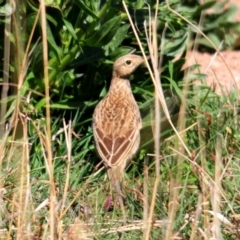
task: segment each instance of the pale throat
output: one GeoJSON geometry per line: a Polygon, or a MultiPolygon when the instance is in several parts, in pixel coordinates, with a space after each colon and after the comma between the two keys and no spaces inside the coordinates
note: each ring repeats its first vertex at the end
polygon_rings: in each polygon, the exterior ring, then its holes
{"type": "Polygon", "coordinates": [[[109,94],[116,95],[121,98],[122,97],[126,97],[126,93],[128,96],[132,96],[132,92],[131,88],[130,81],[126,78],[113,77],[111,81],[110,89],[109,90],[109,94]]]}

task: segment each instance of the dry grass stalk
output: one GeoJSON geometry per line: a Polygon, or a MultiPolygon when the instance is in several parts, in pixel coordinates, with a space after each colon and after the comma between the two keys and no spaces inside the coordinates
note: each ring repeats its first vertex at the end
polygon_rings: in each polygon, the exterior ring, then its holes
{"type": "Polygon", "coordinates": [[[49,86],[48,61],[48,52],[47,33],[46,18],[47,20],[46,14],[46,10],[45,1],[41,0],[40,3],[41,14],[42,32],[43,55],[44,77],[45,87],[46,109],[46,142],[47,162],[46,160],[47,167],[49,171],[50,193],[50,205],[49,216],[50,236],[49,234],[50,239],[55,239],[56,237],[56,227],[55,210],[57,198],[56,194],[54,177],[53,160],[52,156],[51,137],[51,125],[50,104],[49,86]]]}

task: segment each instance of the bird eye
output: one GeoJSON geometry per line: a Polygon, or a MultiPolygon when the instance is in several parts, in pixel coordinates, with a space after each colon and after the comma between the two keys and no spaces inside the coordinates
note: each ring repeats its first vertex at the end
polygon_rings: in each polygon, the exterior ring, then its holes
{"type": "Polygon", "coordinates": [[[127,65],[131,65],[132,61],[131,63],[131,60],[127,60],[126,63],[127,65]]]}

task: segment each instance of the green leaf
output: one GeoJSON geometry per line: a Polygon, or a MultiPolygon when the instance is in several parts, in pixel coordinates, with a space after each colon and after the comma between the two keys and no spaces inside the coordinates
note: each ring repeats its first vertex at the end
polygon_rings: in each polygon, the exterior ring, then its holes
{"type": "Polygon", "coordinates": [[[43,98],[39,101],[38,102],[35,106],[36,111],[37,110],[40,110],[45,106],[46,102],[46,98],[43,98]]]}
{"type": "Polygon", "coordinates": [[[119,47],[117,48],[108,55],[111,56],[111,59],[116,59],[120,56],[121,56],[125,55],[134,50],[134,48],[127,46],[121,46],[123,47],[119,47]]]}
{"type": "Polygon", "coordinates": [[[95,32],[93,36],[85,40],[85,43],[89,46],[97,46],[101,47],[104,45],[108,44],[112,39],[116,33],[120,26],[121,21],[121,17],[119,16],[118,16],[111,19],[105,23],[95,32]]]}
{"type": "Polygon", "coordinates": [[[228,21],[234,20],[234,18],[236,15],[238,11],[238,9],[234,6],[230,6],[228,9],[221,14],[219,14],[219,16],[217,20],[218,23],[224,23],[228,21]]]}
{"type": "Polygon", "coordinates": [[[50,108],[55,109],[64,109],[68,110],[73,109],[78,109],[78,106],[71,106],[67,104],[55,103],[57,104],[50,104],[50,108]]]}
{"type": "Polygon", "coordinates": [[[92,17],[97,20],[99,19],[97,15],[87,6],[80,0],[75,0],[74,2],[76,3],[81,10],[82,11],[86,13],[92,17]]]}
{"type": "Polygon", "coordinates": [[[47,19],[56,27],[58,24],[58,23],[55,18],[49,15],[47,15],[47,19]]]}
{"type": "MultiPolygon", "coordinates": [[[[208,37],[212,42],[217,49],[220,46],[221,42],[221,41],[218,36],[219,35],[217,35],[213,33],[209,33],[208,36],[208,37]]],[[[212,48],[212,46],[207,39],[203,38],[202,37],[199,41],[199,43],[210,48],[212,48]]]]}
{"type": "Polygon", "coordinates": [[[89,47],[87,46],[82,49],[81,53],[77,59],[72,62],[71,67],[77,68],[76,67],[83,65],[87,63],[93,63],[95,61],[99,60],[99,59],[104,57],[104,52],[102,48],[96,47],[89,47]]]}
{"type": "Polygon", "coordinates": [[[169,39],[171,40],[166,40],[164,48],[164,54],[168,55],[169,56],[175,56],[180,53],[184,51],[186,46],[189,35],[188,32],[185,32],[185,34],[181,36],[181,35],[175,38],[169,39]]]}
{"type": "Polygon", "coordinates": [[[125,25],[124,25],[119,28],[114,36],[110,42],[104,47],[106,50],[109,49],[113,51],[117,48],[119,47],[119,46],[125,38],[129,28],[129,25],[127,24],[125,25]]]}
{"type": "Polygon", "coordinates": [[[10,5],[12,4],[7,4],[9,3],[5,4],[4,6],[0,7],[0,14],[3,15],[7,16],[11,16],[12,13],[13,15],[14,10],[12,6],[10,5]]]}
{"type": "Polygon", "coordinates": [[[66,27],[74,39],[77,41],[78,39],[73,28],[72,24],[68,21],[65,19],[63,19],[63,21],[66,27]]]}
{"type": "Polygon", "coordinates": [[[204,3],[203,3],[197,7],[197,8],[194,13],[194,15],[202,14],[201,13],[201,12],[208,9],[212,7],[216,4],[216,1],[209,1],[204,3]]]}
{"type": "Polygon", "coordinates": [[[59,52],[59,48],[56,43],[50,27],[47,23],[47,39],[50,45],[54,51],[56,55],[58,58],[59,59],[60,59],[59,52]]]}

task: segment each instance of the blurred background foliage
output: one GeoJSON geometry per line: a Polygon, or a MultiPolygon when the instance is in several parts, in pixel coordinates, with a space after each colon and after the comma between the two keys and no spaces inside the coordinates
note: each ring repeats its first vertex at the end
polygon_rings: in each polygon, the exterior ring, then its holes
{"type": "MultiPolygon", "coordinates": [[[[49,64],[52,116],[58,116],[62,114],[67,116],[74,115],[81,110],[82,114],[81,119],[88,125],[86,120],[90,120],[91,112],[99,98],[104,96],[110,84],[112,64],[116,58],[127,53],[132,50],[136,49],[136,54],[140,54],[126,15],[120,2],[112,1],[83,1],[79,0],[69,1],[49,1],[47,3],[47,27],[49,50],[49,64]]],[[[159,42],[165,23],[168,27],[164,49],[163,78],[164,87],[169,88],[169,76],[178,85],[184,75],[179,71],[184,62],[182,59],[172,64],[172,75],[170,76],[169,61],[185,51],[190,39],[194,40],[194,33],[192,28],[185,22],[167,9],[165,2],[162,2],[159,7],[159,20],[158,24],[159,42]]],[[[202,11],[210,8],[219,9],[213,14],[207,14],[202,30],[211,38],[217,47],[224,38],[224,47],[233,46],[229,42],[232,35],[230,32],[239,30],[238,24],[230,21],[236,10],[232,7],[222,14],[224,3],[217,3],[217,1],[210,1],[202,5],[195,1],[175,1],[170,1],[171,7],[194,24],[198,24],[202,11]]],[[[40,93],[44,93],[42,58],[41,25],[38,21],[31,44],[31,50],[28,60],[28,68],[24,85],[40,93]]],[[[149,19],[149,7],[154,13],[155,1],[151,1],[147,4],[143,1],[127,1],[132,17],[138,28],[143,45],[147,51],[143,22],[149,19]]],[[[145,69],[141,69],[132,83],[134,92],[140,103],[152,98],[153,88],[145,69]]],[[[23,22],[25,31],[23,36],[26,43],[32,30],[39,6],[39,1],[30,0],[26,2],[26,15],[23,22]]],[[[28,109],[34,109],[34,113],[41,115],[44,107],[44,97],[37,96],[32,93],[31,100],[28,104],[28,109]]],[[[208,46],[205,39],[200,38],[199,43],[203,50],[208,46]]],[[[1,32],[4,32],[4,20],[2,17],[1,32]]],[[[3,50],[3,37],[0,42],[3,50]]]]}

